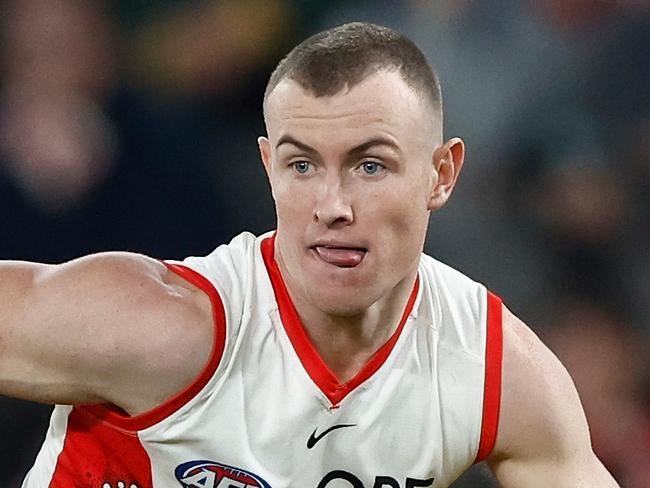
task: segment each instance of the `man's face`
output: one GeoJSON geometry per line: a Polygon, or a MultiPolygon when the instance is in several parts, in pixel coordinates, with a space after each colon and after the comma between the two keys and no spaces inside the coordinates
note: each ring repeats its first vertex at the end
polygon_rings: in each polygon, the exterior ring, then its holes
{"type": "Polygon", "coordinates": [[[266,108],[267,137],[259,140],[261,155],[269,177],[277,214],[276,259],[294,299],[302,300],[329,314],[348,315],[362,312],[401,285],[411,286],[424,241],[430,211],[445,202],[435,197],[438,179],[434,152],[440,143],[440,131],[428,105],[402,79],[399,73],[386,71],[373,75],[352,88],[328,97],[315,97],[291,80],[282,80],[268,98],[266,108]]]}

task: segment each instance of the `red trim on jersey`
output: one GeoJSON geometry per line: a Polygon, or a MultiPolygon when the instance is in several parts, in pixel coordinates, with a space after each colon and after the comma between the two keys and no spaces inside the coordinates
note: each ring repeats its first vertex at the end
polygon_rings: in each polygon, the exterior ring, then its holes
{"type": "Polygon", "coordinates": [[[150,459],[136,434],[117,430],[80,408],[74,408],[68,418],[68,426],[62,452],[58,456],[54,473],[48,487],[52,488],[89,487],[102,487],[107,483],[112,487],[117,487],[120,481],[127,487],[152,488],[152,472],[150,459]]]}
{"type": "Polygon", "coordinates": [[[275,233],[271,237],[264,239],[260,246],[264,260],[274,291],[282,323],[289,338],[304,368],[313,381],[335,407],[353,390],[368,379],[384,364],[394,347],[402,331],[416,299],[419,287],[419,276],[416,280],[397,329],[383,346],[379,348],[359,372],[351,379],[342,384],[321,357],[312,343],[301,321],[287,290],[279,268],[274,258],[275,233]]]}
{"type": "Polygon", "coordinates": [[[487,321],[485,363],[485,377],[481,437],[475,463],[481,462],[490,454],[494,446],[498,429],[501,393],[503,340],[502,321],[502,302],[500,298],[488,291],[487,298],[487,321]]]}
{"type": "Polygon", "coordinates": [[[224,306],[217,290],[209,280],[195,270],[183,265],[164,262],[168,269],[177,274],[202,290],[209,296],[212,305],[214,324],[214,332],[212,352],[207,364],[197,378],[187,387],[158,406],[147,412],[132,417],[116,407],[108,405],[88,405],[80,407],[88,411],[100,419],[120,428],[132,431],[143,430],[163,420],[181,408],[202,390],[214,374],[220,362],[225,347],[226,331],[226,323],[224,306]]]}

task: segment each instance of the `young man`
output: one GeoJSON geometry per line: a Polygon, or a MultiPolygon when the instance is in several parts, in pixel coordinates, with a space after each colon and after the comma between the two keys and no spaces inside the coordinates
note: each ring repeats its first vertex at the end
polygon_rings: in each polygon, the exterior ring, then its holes
{"type": "Polygon", "coordinates": [[[56,266],[6,262],[0,268],[0,393],[56,404],[47,438],[24,487],[315,487],[319,488],[446,487],[475,462],[486,459],[503,487],[613,487],[618,486],[592,452],[587,424],[571,379],[553,354],[484,287],[422,253],[430,213],[447,202],[463,165],[464,145],[458,137],[443,141],[439,84],[421,52],[408,39],[385,27],[354,23],[316,35],[295,48],[271,75],[264,102],[268,136],[258,141],[277,209],[277,232],[257,238],[245,233],[206,257],[164,264],[140,255],[99,254],[56,266]]]}

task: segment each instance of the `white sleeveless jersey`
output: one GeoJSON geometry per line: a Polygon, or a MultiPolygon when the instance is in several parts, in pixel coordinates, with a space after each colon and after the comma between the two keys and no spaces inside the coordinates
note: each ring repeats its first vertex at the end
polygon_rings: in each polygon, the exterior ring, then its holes
{"type": "Polygon", "coordinates": [[[243,234],[206,257],[167,264],[169,268],[204,290],[212,301],[215,325],[213,352],[207,366],[188,388],[148,413],[131,418],[111,406],[56,406],[44,444],[22,487],[27,488],[255,488],[387,488],[446,487],[475,462],[487,457],[495,441],[498,418],[501,375],[501,300],[460,273],[423,254],[417,280],[397,331],[354,378],[341,384],[312,346],[288,295],[273,255],[274,237],[243,234]]]}

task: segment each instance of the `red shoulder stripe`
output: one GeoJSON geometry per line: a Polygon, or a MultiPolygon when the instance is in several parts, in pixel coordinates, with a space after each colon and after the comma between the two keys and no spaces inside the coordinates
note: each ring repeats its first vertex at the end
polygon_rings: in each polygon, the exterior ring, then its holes
{"type": "Polygon", "coordinates": [[[485,362],[485,378],[481,434],[478,452],[474,463],[481,462],[490,454],[494,446],[498,429],[501,393],[503,340],[502,321],[502,302],[500,298],[488,291],[487,300],[487,320],[485,362]]]}

